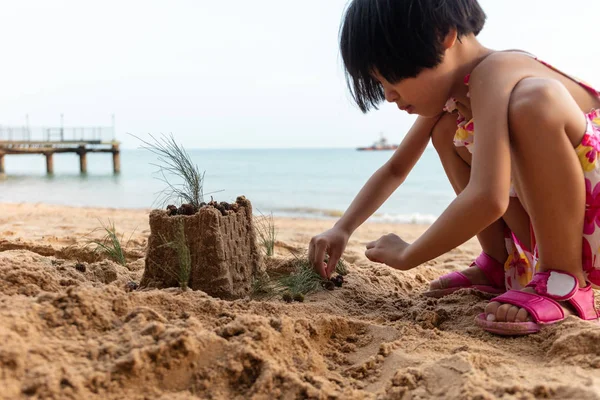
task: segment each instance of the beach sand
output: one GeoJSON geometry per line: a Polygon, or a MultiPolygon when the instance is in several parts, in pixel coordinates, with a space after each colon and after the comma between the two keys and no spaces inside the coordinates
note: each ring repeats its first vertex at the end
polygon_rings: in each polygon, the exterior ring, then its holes
{"type": "MultiPolygon", "coordinates": [[[[128,281],[139,282],[143,272],[145,248],[148,233],[148,210],[125,210],[74,208],[36,204],[2,204],[0,220],[0,399],[36,398],[41,399],[273,399],[524,399],[543,398],[566,399],[600,399],[600,329],[572,317],[531,337],[503,338],[484,333],[472,321],[482,311],[489,296],[466,290],[436,301],[421,296],[431,278],[467,266],[480,250],[475,240],[417,269],[402,273],[370,262],[363,255],[365,243],[393,231],[410,242],[427,228],[422,225],[365,224],[351,239],[345,255],[350,271],[343,288],[308,295],[304,303],[286,303],[279,299],[267,301],[238,300],[231,302],[214,299],[199,291],[182,292],[178,289],[126,291],[128,281]],[[126,238],[134,232],[127,248],[128,268],[105,259],[96,260],[91,248],[82,246],[92,237],[101,238],[102,231],[91,232],[111,219],[126,238]]],[[[280,218],[275,220],[279,234],[276,252],[286,257],[291,249],[304,250],[312,236],[330,227],[333,221],[280,218]]]]}

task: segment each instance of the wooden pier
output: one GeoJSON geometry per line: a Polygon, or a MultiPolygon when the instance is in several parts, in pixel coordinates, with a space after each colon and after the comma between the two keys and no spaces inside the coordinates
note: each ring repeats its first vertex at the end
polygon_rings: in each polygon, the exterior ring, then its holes
{"type": "Polygon", "coordinates": [[[115,174],[120,173],[120,143],[114,139],[114,123],[112,127],[99,127],[69,128],[65,127],[53,128],[9,127],[0,126],[0,175],[6,174],[5,159],[7,155],[41,154],[46,157],[46,170],[48,174],[54,174],[54,154],[74,153],[79,155],[79,169],[82,174],[87,173],[87,153],[112,153],[113,169],[115,174]],[[35,135],[36,130],[43,135],[35,135]],[[103,139],[110,135],[112,139],[103,139]]]}

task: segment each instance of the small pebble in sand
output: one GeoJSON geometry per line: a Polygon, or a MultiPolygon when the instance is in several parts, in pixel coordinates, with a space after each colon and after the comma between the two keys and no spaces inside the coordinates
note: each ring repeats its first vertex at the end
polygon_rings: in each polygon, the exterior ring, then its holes
{"type": "Polygon", "coordinates": [[[333,282],[336,287],[342,287],[343,283],[344,283],[344,279],[342,275],[338,275],[329,279],[331,280],[329,281],[333,282]]]}
{"type": "Polygon", "coordinates": [[[177,215],[178,214],[178,210],[176,206],[174,205],[168,205],[167,208],[167,214],[171,216],[173,215],[177,215]]]}
{"type": "Polygon", "coordinates": [[[282,298],[285,302],[290,303],[293,301],[293,297],[291,293],[289,292],[285,292],[282,297],[282,298]]]}
{"type": "Polygon", "coordinates": [[[293,296],[293,300],[299,302],[304,302],[304,295],[301,293],[295,293],[293,296]]]}
{"type": "Polygon", "coordinates": [[[180,208],[178,209],[178,213],[181,215],[194,215],[196,211],[194,208],[195,207],[191,204],[182,204],[180,208]]]}
{"type": "Polygon", "coordinates": [[[137,283],[133,281],[130,281],[126,283],[125,287],[126,291],[130,291],[129,292],[136,290],[138,288],[138,284],[137,283]]]}

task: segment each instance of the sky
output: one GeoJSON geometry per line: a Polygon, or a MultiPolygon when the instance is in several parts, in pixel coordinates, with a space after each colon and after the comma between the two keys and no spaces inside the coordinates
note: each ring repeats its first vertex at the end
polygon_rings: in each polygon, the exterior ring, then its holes
{"type": "MultiPolygon", "coordinates": [[[[178,142],[189,148],[331,148],[369,145],[383,132],[391,142],[399,142],[415,119],[391,105],[364,116],[353,103],[346,88],[338,45],[339,25],[348,0],[230,0],[226,1],[200,0],[102,0],[0,0],[2,19],[0,29],[0,125],[23,125],[28,114],[31,126],[58,125],[63,113],[65,126],[111,125],[111,115],[115,115],[117,137],[125,148],[138,148],[139,142],[127,133],[140,136],[172,133],[178,142]]],[[[598,27],[599,0],[479,0],[489,19],[479,39],[485,46],[495,49],[524,49],[564,70],[600,87],[600,32],[598,27]]]]}

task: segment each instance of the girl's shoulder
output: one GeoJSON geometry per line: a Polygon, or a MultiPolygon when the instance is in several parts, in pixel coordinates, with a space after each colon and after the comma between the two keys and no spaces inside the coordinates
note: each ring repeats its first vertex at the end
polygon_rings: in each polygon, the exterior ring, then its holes
{"type": "Polygon", "coordinates": [[[520,69],[528,69],[540,63],[537,57],[532,54],[522,50],[504,50],[502,51],[495,51],[486,56],[483,60],[476,65],[471,74],[473,76],[483,77],[487,75],[488,78],[495,78],[497,75],[489,75],[487,74],[501,72],[514,74],[518,74],[520,69]]]}
{"type": "Polygon", "coordinates": [[[557,78],[563,82],[570,81],[574,82],[593,95],[600,98],[600,92],[584,81],[559,69],[529,53],[521,50],[506,50],[493,52],[486,57],[475,67],[470,75],[469,87],[473,89],[473,84],[478,85],[486,84],[491,85],[490,81],[495,81],[504,82],[503,86],[507,85],[513,87],[521,80],[528,77],[549,77],[555,79],[557,78]]]}
{"type": "Polygon", "coordinates": [[[521,80],[527,77],[534,76],[540,64],[536,57],[526,52],[518,50],[509,50],[505,51],[495,51],[484,58],[472,71],[469,77],[469,86],[471,94],[476,96],[482,92],[489,93],[490,89],[494,94],[499,90],[510,90],[521,80]]]}

